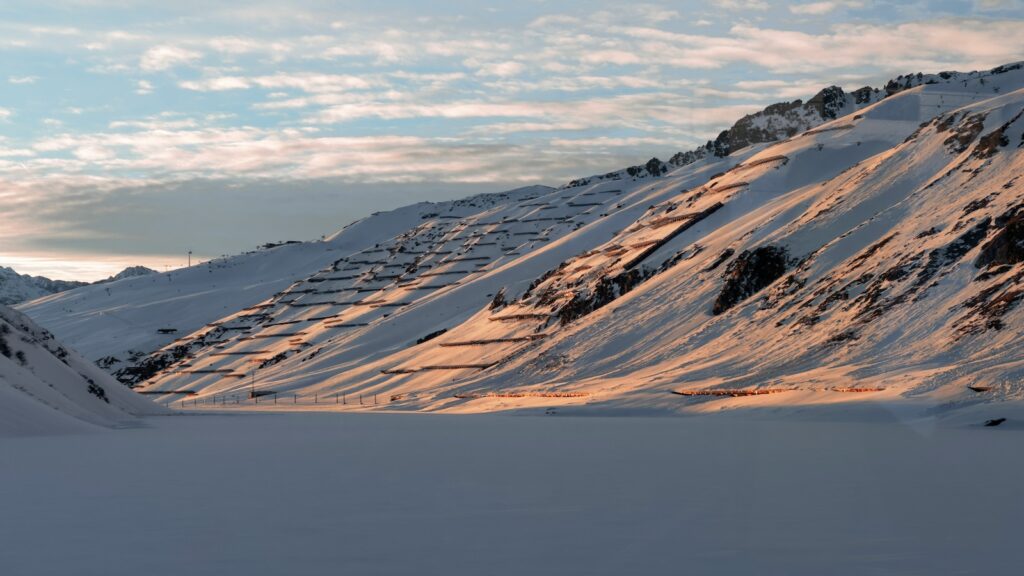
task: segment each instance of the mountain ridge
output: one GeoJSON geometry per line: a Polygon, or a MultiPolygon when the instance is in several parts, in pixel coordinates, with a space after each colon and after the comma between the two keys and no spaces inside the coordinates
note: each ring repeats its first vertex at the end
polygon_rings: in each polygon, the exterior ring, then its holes
{"type": "MultiPolygon", "coordinates": [[[[1014,170],[1018,170],[1024,77],[1019,62],[984,72],[901,76],[882,89],[849,93],[829,87],[807,102],[787,103],[740,120],[738,130],[679,166],[661,162],[519,194],[477,196],[459,203],[407,207],[409,228],[342,257],[263,299],[182,336],[155,353],[114,367],[125,382],[154,391],[184,388],[212,395],[241,391],[254,363],[263,389],[322,394],[384,393],[410,409],[480,410],[588,397],[623,405],[681,406],[669,391],[772,389],[800,382],[789,397],[803,401],[824,389],[884,389],[898,398],[920,395],[956,405],[971,401],[955,371],[930,374],[921,366],[972,357],[979,341],[1004,328],[1016,314],[1017,235],[1014,170]],[[920,349],[912,363],[897,360],[877,345],[887,337],[920,349]],[[912,333],[920,342],[891,333],[891,326],[914,325],[905,315],[917,313],[932,329],[912,333]],[[944,356],[936,350],[948,338],[962,356],[944,356]],[[946,304],[914,313],[931,296],[946,304]],[[946,196],[957,194],[965,203],[952,212],[946,196]],[[894,384],[879,374],[906,378],[894,384]]],[[[1014,354],[1014,345],[1000,334],[1002,354],[1014,354]]],[[[1011,385],[992,397],[1008,398],[1018,393],[1011,385]]],[[[357,238],[350,229],[331,238],[357,238]]]]}
{"type": "Polygon", "coordinates": [[[13,305],[85,286],[114,282],[126,278],[143,276],[157,273],[156,271],[142,266],[131,266],[110,277],[94,282],[55,280],[46,277],[21,274],[9,267],[0,266],[0,305],[13,305]]]}

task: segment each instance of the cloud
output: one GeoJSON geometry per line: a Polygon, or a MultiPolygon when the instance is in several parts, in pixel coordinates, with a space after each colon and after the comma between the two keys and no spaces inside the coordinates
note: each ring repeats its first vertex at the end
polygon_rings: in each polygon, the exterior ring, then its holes
{"type": "Polygon", "coordinates": [[[9,83],[18,85],[25,84],[34,84],[40,78],[37,76],[10,76],[8,79],[9,83]]]}
{"type": "Polygon", "coordinates": [[[10,117],[13,116],[13,112],[9,109],[0,107],[0,122],[4,122],[9,121],[10,117]]]}
{"type": "Polygon", "coordinates": [[[992,42],[991,38],[1010,38],[1024,36],[1024,21],[955,20],[942,20],[891,25],[865,24],[837,24],[827,32],[817,34],[742,24],[733,25],[727,36],[698,35],[668,32],[656,29],[631,27],[623,30],[624,34],[636,39],[634,50],[648,58],[657,55],[675,68],[714,69],[737,63],[757,66],[774,73],[818,72],[838,69],[871,67],[887,70],[931,70],[949,67],[969,68],[990,66],[1019,59],[1018,46],[1007,43],[992,42]]]}
{"type": "Polygon", "coordinates": [[[713,0],[710,4],[715,7],[731,11],[767,11],[770,7],[767,1],[761,0],[713,0]]]}
{"type": "Polygon", "coordinates": [[[982,11],[996,11],[1019,10],[1024,8],[1024,1],[1020,0],[975,0],[974,5],[975,10],[982,11]]]}
{"type": "Polygon", "coordinates": [[[139,80],[137,83],[137,87],[135,93],[139,95],[147,95],[153,93],[154,87],[152,83],[146,80],[139,80]]]}
{"type": "Polygon", "coordinates": [[[140,58],[139,63],[139,67],[143,70],[149,72],[157,72],[167,70],[182,65],[189,64],[203,57],[203,54],[199,52],[177,46],[167,45],[159,45],[146,50],[140,58]]]}
{"type": "Polygon", "coordinates": [[[788,7],[791,13],[801,15],[822,15],[827,14],[841,7],[854,8],[862,7],[864,3],[857,1],[848,1],[828,0],[826,1],[813,2],[804,4],[792,4],[788,7]]]}
{"type": "Polygon", "coordinates": [[[280,74],[247,77],[243,76],[222,76],[190,81],[179,82],[179,86],[184,89],[203,92],[214,91],[243,90],[256,87],[273,90],[296,89],[309,93],[341,92],[351,90],[367,89],[379,84],[376,81],[353,75],[324,74],[314,73],[280,74]]]}
{"type": "Polygon", "coordinates": [[[478,73],[487,76],[508,77],[517,75],[521,73],[525,70],[525,66],[521,63],[512,61],[504,61],[506,62],[489,63],[478,66],[478,73]]]}

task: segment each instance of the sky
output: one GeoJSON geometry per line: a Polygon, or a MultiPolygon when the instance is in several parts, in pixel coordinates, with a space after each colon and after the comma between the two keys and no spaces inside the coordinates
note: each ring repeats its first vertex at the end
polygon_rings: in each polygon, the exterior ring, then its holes
{"type": "Polygon", "coordinates": [[[375,211],[539,183],[554,185],[696,147],[743,115],[780,100],[806,99],[831,83],[853,90],[903,73],[982,69],[1024,59],[1024,0],[971,0],[938,2],[725,0],[696,2],[558,1],[270,1],[6,0],[0,6],[0,265],[59,278],[96,280],[134,263],[159,268],[183,266],[188,249],[199,259],[239,252],[269,241],[319,238],[375,211]]]}

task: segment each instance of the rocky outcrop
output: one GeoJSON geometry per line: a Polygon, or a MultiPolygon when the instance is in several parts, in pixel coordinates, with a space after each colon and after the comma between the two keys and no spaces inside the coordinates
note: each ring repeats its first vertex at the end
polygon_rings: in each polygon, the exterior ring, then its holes
{"type": "Polygon", "coordinates": [[[725,282],[714,304],[712,314],[720,315],[749,297],[770,285],[785,274],[790,265],[787,248],[768,245],[749,251],[744,251],[728,266],[724,274],[725,282]]]}
{"type": "Polygon", "coordinates": [[[975,262],[977,268],[1014,264],[1024,261],[1024,216],[1018,215],[1010,219],[996,235],[982,246],[980,253],[975,262]]]}

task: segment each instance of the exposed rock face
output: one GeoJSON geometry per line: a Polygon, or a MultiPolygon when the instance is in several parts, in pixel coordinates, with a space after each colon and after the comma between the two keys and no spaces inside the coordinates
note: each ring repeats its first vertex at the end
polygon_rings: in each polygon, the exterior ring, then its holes
{"type": "Polygon", "coordinates": [[[1014,264],[1024,260],[1024,216],[1018,215],[1010,219],[1002,229],[990,240],[982,246],[981,251],[974,265],[979,268],[989,266],[1014,264]]]}
{"type": "Polygon", "coordinates": [[[822,119],[832,120],[841,116],[843,110],[847,105],[846,95],[840,87],[832,85],[820,91],[806,103],[805,107],[816,110],[822,119]]]}
{"type": "Polygon", "coordinates": [[[604,306],[632,290],[650,276],[639,269],[635,268],[612,277],[602,277],[595,287],[592,294],[577,293],[574,298],[557,312],[561,324],[565,325],[604,306]]]}
{"type": "Polygon", "coordinates": [[[788,252],[786,248],[768,245],[749,251],[744,251],[728,266],[724,275],[726,281],[714,304],[712,312],[715,316],[721,314],[747,298],[770,285],[784,274],[789,267],[788,252]]]}

